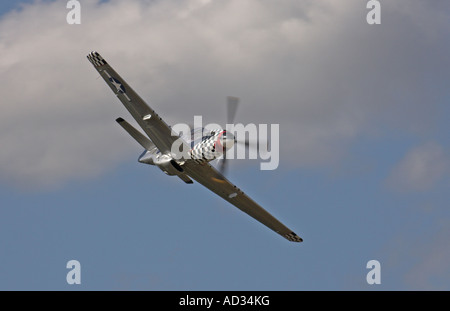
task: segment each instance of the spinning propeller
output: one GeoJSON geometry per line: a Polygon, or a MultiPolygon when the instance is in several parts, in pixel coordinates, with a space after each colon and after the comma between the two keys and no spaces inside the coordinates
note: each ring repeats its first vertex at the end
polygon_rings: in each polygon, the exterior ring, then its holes
{"type": "MultiPolygon", "coordinates": [[[[239,102],[239,98],[235,97],[229,96],[227,98],[227,124],[234,124],[234,121],[239,102]]],[[[234,144],[241,144],[246,146],[246,148],[258,148],[258,145],[251,144],[247,139],[244,141],[239,141],[230,133],[224,133],[223,142],[225,143],[224,148],[227,140],[232,140],[234,144]]],[[[225,151],[219,164],[219,170],[221,174],[225,176],[228,160],[226,155],[228,151],[226,148],[225,151]]]]}

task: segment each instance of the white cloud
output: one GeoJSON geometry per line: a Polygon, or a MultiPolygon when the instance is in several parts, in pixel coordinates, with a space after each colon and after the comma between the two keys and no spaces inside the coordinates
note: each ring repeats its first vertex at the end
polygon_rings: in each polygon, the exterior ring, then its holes
{"type": "Polygon", "coordinates": [[[430,98],[442,97],[444,88],[433,80],[443,81],[450,61],[438,55],[448,55],[449,20],[442,18],[442,4],[439,10],[418,1],[398,1],[394,4],[383,3],[382,25],[370,26],[365,23],[366,7],[359,1],[267,1],[245,0],[222,1],[178,0],[156,1],[82,1],[82,25],[67,25],[65,1],[38,2],[24,6],[23,10],[2,16],[0,22],[0,67],[2,100],[0,106],[0,176],[3,182],[33,187],[52,186],[68,180],[96,176],[109,169],[139,149],[113,121],[118,116],[130,117],[84,57],[90,50],[98,50],[153,108],[170,123],[184,122],[192,123],[194,115],[203,115],[206,122],[225,122],[225,95],[241,96],[242,101],[237,120],[246,123],[280,123],[282,160],[295,159],[292,164],[300,166],[328,165],[337,162],[346,151],[346,145],[362,133],[392,126],[409,131],[426,130],[440,111],[431,108],[430,98]],[[430,51],[436,51],[434,57],[426,57],[430,51]]]}
{"type": "Polygon", "coordinates": [[[441,180],[450,171],[450,160],[442,146],[434,142],[430,142],[410,150],[392,171],[387,182],[391,188],[404,191],[419,191],[428,190],[441,180]]]}

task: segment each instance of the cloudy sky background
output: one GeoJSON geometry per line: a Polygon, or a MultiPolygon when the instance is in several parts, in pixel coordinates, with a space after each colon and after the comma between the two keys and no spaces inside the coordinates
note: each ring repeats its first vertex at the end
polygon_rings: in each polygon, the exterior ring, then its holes
{"type": "Polygon", "coordinates": [[[67,260],[78,259],[82,267],[82,289],[217,290],[377,290],[450,289],[450,215],[448,206],[450,179],[449,72],[450,4],[446,1],[395,0],[381,3],[381,25],[367,25],[366,1],[237,1],[176,0],[152,1],[81,1],[81,25],[67,25],[67,1],[3,1],[0,7],[0,94],[0,195],[0,289],[75,289],[65,283],[67,260]],[[228,178],[306,240],[300,245],[289,243],[196,183],[190,187],[156,169],[135,162],[142,149],[113,121],[117,117],[131,118],[85,57],[92,50],[97,50],[169,124],[193,122],[193,115],[202,115],[204,122],[225,123],[225,97],[231,95],[242,98],[236,122],[280,124],[280,167],[273,171],[259,171],[259,161],[232,162],[228,178]],[[373,258],[381,262],[382,285],[366,284],[366,263],[373,258]]]}

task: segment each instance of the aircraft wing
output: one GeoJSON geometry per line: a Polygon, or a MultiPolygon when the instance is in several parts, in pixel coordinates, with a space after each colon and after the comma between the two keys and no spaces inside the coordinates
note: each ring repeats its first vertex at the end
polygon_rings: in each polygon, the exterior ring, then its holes
{"type": "MultiPolygon", "coordinates": [[[[177,134],[173,132],[171,128],[159,117],[153,109],[149,107],[146,103],[127,83],[106,61],[99,53],[93,51],[87,55],[87,57],[94,67],[130,113],[151,140],[162,153],[169,153],[174,142],[178,140],[183,144],[186,142],[181,141],[177,134]]],[[[185,145],[182,150],[190,150],[190,147],[185,145]]],[[[180,152],[180,147],[174,153],[180,152]]]]}
{"type": "Polygon", "coordinates": [[[201,164],[188,161],[183,166],[183,168],[188,175],[195,180],[227,201],[249,215],[268,227],[290,241],[295,242],[301,242],[304,240],[301,238],[291,230],[284,225],[259,205],[229,181],[213,167],[209,163],[201,164]]]}
{"type": "MultiPolygon", "coordinates": [[[[141,127],[158,149],[163,153],[178,153],[180,149],[172,150],[172,145],[176,142],[180,142],[178,135],[172,131],[170,127],[163,121],[127,83],[104,59],[100,54],[94,51],[90,53],[87,57],[101,76],[141,127]]],[[[240,190],[209,164],[199,164],[193,161],[186,161],[183,166],[185,173],[198,182],[271,229],[289,240],[295,242],[302,242],[303,240],[240,190]]],[[[180,150],[191,150],[184,141],[180,141],[184,145],[180,150]]],[[[141,142],[146,142],[142,138],[141,142]]]]}

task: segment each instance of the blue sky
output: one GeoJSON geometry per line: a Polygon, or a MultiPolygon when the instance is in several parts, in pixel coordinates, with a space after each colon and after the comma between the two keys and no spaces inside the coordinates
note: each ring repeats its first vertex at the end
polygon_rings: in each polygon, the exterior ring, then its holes
{"type": "Polygon", "coordinates": [[[450,6],[447,2],[399,1],[382,4],[381,25],[368,25],[364,19],[368,11],[358,0],[341,4],[321,0],[313,3],[256,1],[133,1],[82,1],[82,25],[67,25],[65,1],[30,2],[20,11],[10,12],[23,1],[3,1],[0,5],[0,68],[4,98],[0,106],[0,196],[0,290],[450,290],[449,203],[450,169],[448,67],[450,6]],[[211,122],[224,122],[226,95],[240,96],[238,123],[280,123],[280,168],[261,172],[258,160],[231,162],[228,178],[305,240],[300,244],[287,241],[198,184],[186,185],[174,177],[167,177],[157,168],[137,163],[141,149],[113,120],[120,115],[131,122],[131,118],[104,84],[85,57],[92,50],[97,50],[168,123],[191,122],[196,114],[211,122]],[[67,262],[74,259],[81,263],[81,285],[66,284],[67,262]],[[375,259],[381,263],[381,285],[367,285],[367,261],[375,259]]]}

